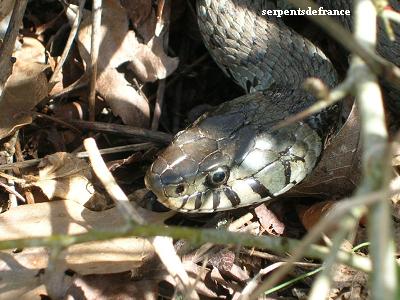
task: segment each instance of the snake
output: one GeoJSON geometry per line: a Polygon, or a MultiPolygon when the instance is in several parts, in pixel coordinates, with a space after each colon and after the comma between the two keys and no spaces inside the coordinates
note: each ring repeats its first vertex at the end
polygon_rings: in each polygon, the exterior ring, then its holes
{"type": "Polygon", "coordinates": [[[215,109],[202,115],[189,127],[177,133],[169,146],[160,153],[145,175],[145,184],[157,197],[160,202],[171,209],[188,213],[206,213],[228,210],[250,205],[276,198],[304,180],[315,168],[327,142],[337,131],[341,104],[335,104],[301,121],[279,128],[276,124],[314,104],[317,100],[313,95],[303,89],[302,84],[308,77],[319,78],[331,89],[338,83],[338,75],[329,58],[313,43],[286,25],[281,18],[261,15],[262,10],[271,8],[269,1],[251,0],[197,0],[198,25],[205,44],[211,56],[224,73],[245,90],[245,95],[223,103],[215,109]]]}

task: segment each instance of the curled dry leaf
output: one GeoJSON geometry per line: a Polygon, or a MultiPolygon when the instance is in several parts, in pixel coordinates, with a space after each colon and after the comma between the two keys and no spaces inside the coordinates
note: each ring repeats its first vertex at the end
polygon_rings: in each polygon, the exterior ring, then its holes
{"type": "Polygon", "coordinates": [[[313,172],[302,182],[288,193],[294,195],[308,196],[331,197],[334,190],[336,197],[346,196],[352,193],[357,185],[361,177],[361,154],[360,131],[360,122],[358,113],[355,103],[345,123],[335,137],[334,136],[324,151],[320,160],[313,172]]]}
{"type": "Polygon", "coordinates": [[[20,127],[32,122],[32,118],[28,113],[42,99],[47,95],[48,83],[46,76],[44,72],[49,66],[45,62],[45,50],[42,44],[34,38],[25,38],[22,46],[12,55],[16,57],[16,62],[13,67],[12,75],[8,79],[6,83],[3,100],[0,103],[0,139],[4,138],[20,127]]]}
{"type": "MultiPolygon", "coordinates": [[[[164,78],[170,74],[176,69],[178,62],[177,58],[171,58],[165,55],[160,55],[153,52],[152,44],[143,44],[139,42],[134,32],[130,30],[127,15],[125,10],[117,0],[107,0],[103,2],[102,25],[99,33],[101,42],[99,52],[97,86],[97,90],[106,101],[112,108],[114,114],[120,116],[125,124],[137,126],[148,126],[149,112],[149,106],[147,100],[141,95],[136,90],[125,78],[124,74],[117,71],[117,67],[124,63],[129,62],[135,66],[135,74],[137,78],[143,82],[153,81],[164,78]]],[[[88,16],[82,21],[78,35],[80,53],[87,66],[89,61],[89,56],[91,44],[91,18],[88,16]]]]}
{"type": "Polygon", "coordinates": [[[83,205],[93,196],[94,192],[91,182],[92,177],[89,164],[84,160],[76,157],[71,154],[63,152],[59,152],[46,156],[39,165],[39,175],[31,185],[38,186],[49,199],[52,200],[56,198],[66,200],[66,199],[74,201],[83,205]]]}
{"type": "Polygon", "coordinates": [[[314,204],[309,207],[299,207],[298,209],[298,213],[300,220],[305,228],[309,230],[323,217],[328,213],[337,202],[335,201],[322,201],[324,202],[319,202],[314,204]]]}

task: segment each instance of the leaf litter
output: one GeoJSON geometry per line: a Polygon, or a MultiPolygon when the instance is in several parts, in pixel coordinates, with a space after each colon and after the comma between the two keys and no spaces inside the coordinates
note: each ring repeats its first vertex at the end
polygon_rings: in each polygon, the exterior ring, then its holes
{"type": "MultiPolygon", "coordinates": [[[[73,118],[85,118],[88,114],[88,77],[90,73],[91,19],[90,5],[86,4],[77,35],[54,86],[50,86],[48,80],[60,60],[61,51],[57,51],[57,46],[63,48],[76,13],[77,1],[39,0],[29,4],[14,55],[16,61],[5,88],[4,98],[0,103],[0,141],[6,141],[17,131],[19,138],[14,150],[23,159],[38,159],[40,164],[24,168],[14,168],[8,180],[14,176],[18,192],[33,199],[33,204],[15,207],[0,215],[0,232],[3,240],[48,236],[55,234],[81,234],[93,230],[109,230],[124,226],[123,219],[92,172],[90,165],[85,158],[79,158],[73,153],[80,152],[84,133],[67,122],[73,118]]],[[[186,126],[186,116],[189,109],[203,105],[214,105],[239,95],[241,91],[227,79],[207,55],[198,32],[192,2],[174,1],[171,11],[171,23],[159,23],[163,16],[151,0],[104,0],[103,5],[96,89],[96,120],[111,124],[116,123],[143,128],[149,128],[158,80],[167,79],[165,95],[167,102],[162,114],[161,129],[174,132],[186,126]],[[164,48],[169,37],[170,48],[164,48]]],[[[53,262],[51,249],[42,247],[1,251],[0,270],[2,295],[7,299],[24,298],[39,299],[50,291],[50,284],[47,274],[64,277],[56,286],[66,299],[159,299],[173,297],[176,286],[175,279],[163,269],[149,241],[142,238],[130,237],[106,241],[78,244],[62,250],[53,262]],[[58,273],[49,269],[55,265],[63,271],[58,273]]],[[[191,226],[218,227],[256,235],[269,234],[299,238],[334,207],[335,202],[324,193],[338,187],[347,193],[353,189],[357,180],[359,145],[357,138],[357,118],[351,113],[339,136],[320,163],[321,169],[295,193],[307,198],[294,204],[290,198],[278,203],[209,217],[205,220],[164,212],[148,198],[146,208],[138,208],[141,215],[150,222],[191,226]],[[310,200],[319,191],[323,191],[321,197],[327,201],[321,203],[310,200]],[[232,222],[236,226],[221,225],[232,222]]],[[[254,249],[206,244],[197,249],[183,241],[176,241],[175,246],[190,277],[198,282],[196,289],[202,298],[237,299],[245,286],[259,273],[262,279],[270,275],[267,269],[275,263],[283,263],[286,258],[254,249]]],[[[155,145],[144,150],[139,150],[132,156],[140,159],[124,160],[128,155],[118,153],[105,156],[116,178],[127,193],[132,192],[132,203],[140,202],[148,192],[141,193],[143,173],[160,147],[155,145]]],[[[338,266],[330,299],[365,299],[365,276],[343,266],[338,266]]],[[[105,148],[139,142],[134,138],[120,137],[115,134],[96,133],[98,144],[105,148]]],[[[307,290],[311,280],[305,280],[300,284],[269,296],[273,297],[301,298],[303,288],[307,290]]],[[[301,262],[289,276],[296,277],[320,262],[301,262]]],[[[0,21],[4,20],[12,8],[11,1],[1,1],[0,6],[0,21]]],[[[367,238],[359,233],[356,243],[364,242],[367,238]]],[[[394,156],[393,165],[398,168],[398,155],[394,156]]],[[[399,209],[394,196],[395,213],[399,209]]],[[[2,189],[0,194],[10,195],[2,189]]]]}

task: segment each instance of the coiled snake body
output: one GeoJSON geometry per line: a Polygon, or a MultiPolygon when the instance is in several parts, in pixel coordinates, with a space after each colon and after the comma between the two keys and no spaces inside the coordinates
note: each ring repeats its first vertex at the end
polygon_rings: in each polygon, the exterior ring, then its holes
{"type": "Polygon", "coordinates": [[[221,69],[246,90],[249,94],[224,103],[214,111],[201,117],[187,129],[178,133],[171,144],[159,156],[147,172],[145,179],[146,186],[153,191],[161,202],[172,209],[188,212],[210,212],[230,209],[263,201],[282,194],[301,181],[313,170],[323,149],[326,138],[334,132],[339,110],[336,105],[305,120],[277,130],[270,129],[278,122],[312,105],[316,100],[300,87],[307,77],[318,77],[331,87],[338,83],[335,70],[328,58],[313,44],[283,24],[281,19],[261,16],[261,12],[265,7],[265,1],[237,0],[197,0],[199,27],[208,50],[221,69]]]}

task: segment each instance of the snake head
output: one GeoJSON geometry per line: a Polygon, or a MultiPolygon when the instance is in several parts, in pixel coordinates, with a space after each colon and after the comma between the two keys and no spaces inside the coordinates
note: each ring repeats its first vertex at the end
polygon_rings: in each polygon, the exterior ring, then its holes
{"type": "Polygon", "coordinates": [[[155,193],[159,201],[171,209],[185,211],[212,211],[218,207],[217,203],[214,206],[204,205],[205,195],[210,193],[212,189],[217,189],[226,185],[230,177],[230,170],[232,161],[229,155],[223,151],[220,151],[218,143],[215,139],[206,136],[195,126],[177,134],[172,142],[157,158],[147,172],[145,179],[146,186],[155,193]]]}
{"type": "Polygon", "coordinates": [[[173,141],[158,157],[149,169],[145,177],[145,185],[155,193],[161,203],[172,209],[187,212],[210,212],[231,209],[267,200],[285,192],[305,178],[314,167],[322,149],[321,137],[306,123],[300,122],[278,130],[271,131],[271,124],[276,123],[277,113],[271,114],[266,109],[272,107],[264,104],[260,107],[257,103],[257,98],[249,104],[239,97],[235,102],[220,106],[217,110],[200,119],[187,129],[177,134],[173,141]]]}

